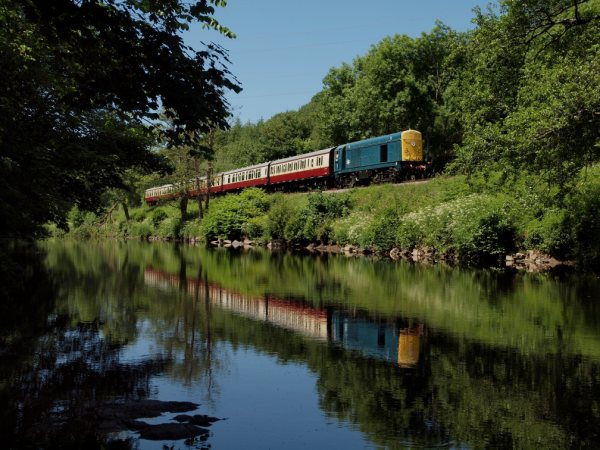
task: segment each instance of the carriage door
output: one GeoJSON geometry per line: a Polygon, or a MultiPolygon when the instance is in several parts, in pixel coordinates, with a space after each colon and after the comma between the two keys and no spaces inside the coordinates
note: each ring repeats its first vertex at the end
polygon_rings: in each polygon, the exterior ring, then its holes
{"type": "Polygon", "coordinates": [[[345,169],[346,165],[346,148],[344,147],[338,148],[340,147],[338,147],[335,152],[335,171],[337,172],[342,170],[345,169]]]}

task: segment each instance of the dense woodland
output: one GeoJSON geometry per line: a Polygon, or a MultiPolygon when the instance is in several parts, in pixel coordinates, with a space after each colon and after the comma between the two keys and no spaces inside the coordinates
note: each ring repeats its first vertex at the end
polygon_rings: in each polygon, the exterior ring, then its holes
{"type": "MultiPolygon", "coordinates": [[[[195,3],[97,0],[81,2],[65,0],[55,2],[0,0],[0,72],[4,81],[0,89],[0,235],[12,237],[40,236],[49,220],[63,228],[89,220],[105,221],[116,206],[122,206],[127,223],[145,187],[300,153],[412,127],[424,133],[427,154],[437,173],[462,176],[461,195],[513,197],[512,203],[494,197],[491,226],[508,221],[513,234],[510,247],[537,247],[559,256],[598,262],[600,255],[600,185],[595,181],[600,153],[600,0],[501,0],[484,10],[474,9],[473,30],[458,33],[440,22],[430,31],[415,38],[399,34],[375,43],[367,54],[330,70],[323,82],[323,89],[299,110],[283,112],[259,123],[242,123],[231,116],[223,93],[243,88],[228,68],[227,50],[211,44],[201,50],[186,47],[180,33],[196,21],[233,38],[235,34],[214,20],[215,8],[225,6],[225,0],[204,0],[195,3]],[[94,211],[96,220],[83,215],[86,210],[94,211]]],[[[404,211],[377,211],[371,215],[402,230],[404,211]]],[[[424,245],[423,238],[397,239],[389,244],[424,245]]],[[[181,221],[187,221],[187,195],[182,192],[181,221]]],[[[325,236],[305,236],[301,239],[334,239],[331,233],[325,236]]],[[[459,200],[454,190],[445,200],[459,200]]],[[[133,227],[118,225],[127,235],[133,227]]],[[[221,230],[205,236],[227,235],[221,230]]],[[[252,224],[263,232],[269,227],[252,224]]]]}

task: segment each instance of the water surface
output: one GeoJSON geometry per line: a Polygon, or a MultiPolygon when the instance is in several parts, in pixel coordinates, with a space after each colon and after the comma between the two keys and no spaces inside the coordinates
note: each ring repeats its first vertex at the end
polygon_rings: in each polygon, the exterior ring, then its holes
{"type": "MultiPolygon", "coordinates": [[[[162,449],[164,445],[180,448],[247,449],[368,448],[600,448],[600,283],[595,278],[462,269],[337,256],[274,254],[259,250],[241,252],[166,244],[49,242],[41,264],[33,254],[24,265],[24,282],[11,290],[1,312],[0,397],[3,403],[0,430],[9,447],[100,447],[106,438],[105,425],[91,412],[105,404],[140,400],[189,401],[200,405],[189,414],[205,414],[223,419],[211,425],[208,438],[148,440],[131,430],[107,435],[122,447],[162,449]]],[[[173,422],[174,412],[145,420],[151,424],[173,422]]]]}

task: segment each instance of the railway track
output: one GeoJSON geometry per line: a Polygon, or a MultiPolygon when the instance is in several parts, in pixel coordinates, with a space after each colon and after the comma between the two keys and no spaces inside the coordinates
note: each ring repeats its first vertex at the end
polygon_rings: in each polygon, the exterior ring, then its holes
{"type": "MultiPolygon", "coordinates": [[[[329,189],[322,192],[331,193],[339,193],[346,192],[353,189],[362,189],[378,185],[377,184],[371,184],[367,185],[362,185],[351,187],[343,188],[339,188],[329,189]]],[[[394,183],[384,183],[378,184],[380,185],[387,184],[399,186],[411,184],[417,184],[426,183],[432,180],[430,179],[416,179],[418,180],[405,181],[394,183]]]]}

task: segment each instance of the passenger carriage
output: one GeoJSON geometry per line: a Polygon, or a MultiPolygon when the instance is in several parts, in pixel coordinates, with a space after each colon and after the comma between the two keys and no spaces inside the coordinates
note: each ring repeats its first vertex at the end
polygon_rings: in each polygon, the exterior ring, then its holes
{"type": "Polygon", "coordinates": [[[231,170],[223,173],[223,192],[237,191],[249,187],[265,187],[268,183],[268,177],[269,163],[264,163],[244,168],[231,170]]]}
{"type": "Polygon", "coordinates": [[[274,161],[270,163],[269,172],[269,185],[277,189],[282,189],[289,185],[296,187],[323,186],[327,185],[328,177],[332,174],[331,155],[333,147],[313,152],[294,156],[274,161]]]}
{"type": "Polygon", "coordinates": [[[175,188],[173,184],[167,184],[161,186],[150,188],[145,191],[144,200],[150,205],[154,205],[160,200],[170,199],[176,197],[175,188]]]}

